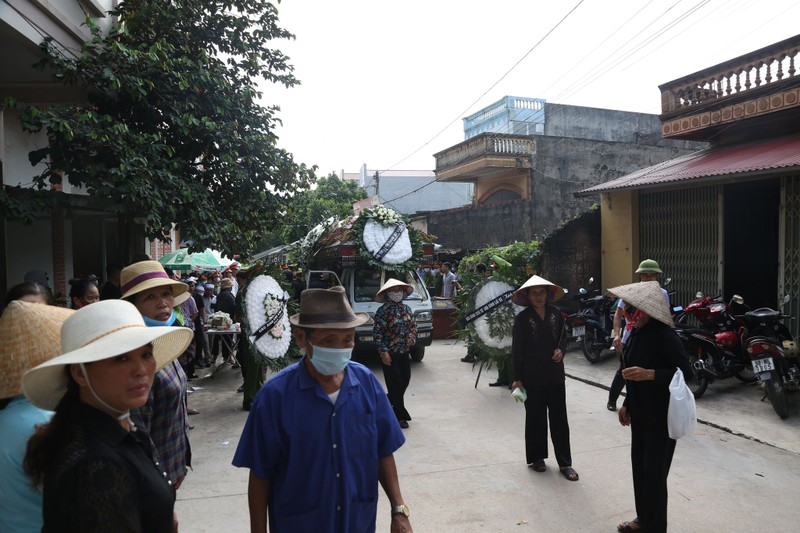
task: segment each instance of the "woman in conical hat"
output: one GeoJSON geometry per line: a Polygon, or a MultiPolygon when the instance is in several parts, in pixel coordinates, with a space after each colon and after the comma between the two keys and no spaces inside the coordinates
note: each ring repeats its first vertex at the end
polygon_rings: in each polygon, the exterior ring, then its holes
{"type": "Polygon", "coordinates": [[[647,281],[611,288],[609,292],[638,308],[639,318],[624,350],[622,374],[626,381],[627,396],[618,413],[620,424],[631,427],[631,459],[637,518],[619,525],[618,531],[635,531],[641,529],[650,532],[667,532],[667,478],[676,442],[669,437],[667,419],[670,394],[669,385],[678,367],[687,379],[691,378],[692,368],[679,338],[672,328],[674,323],[658,281],[647,281]]]}
{"type": "Polygon", "coordinates": [[[537,275],[532,275],[512,296],[512,300],[516,305],[525,306],[530,306],[531,304],[527,295],[529,290],[533,287],[545,287],[547,294],[547,302],[551,303],[556,301],[564,295],[563,288],[537,275]]]}
{"type": "Polygon", "coordinates": [[[564,332],[564,320],[559,310],[550,304],[564,294],[563,290],[558,286],[539,276],[533,276],[513,294],[512,302],[528,307],[515,317],[512,340],[512,356],[514,375],[513,390],[518,389],[527,394],[525,430],[526,458],[527,465],[539,473],[546,470],[544,459],[548,457],[547,435],[549,422],[555,457],[562,475],[570,481],[577,481],[579,477],[572,464],[566,402],[565,374],[563,360],[566,343],[564,332]]]}
{"type": "Polygon", "coordinates": [[[11,300],[0,317],[0,480],[0,531],[26,532],[42,531],[42,492],[34,487],[22,467],[28,440],[35,432],[35,428],[49,422],[53,412],[38,408],[22,395],[22,377],[25,372],[59,354],[61,325],[74,311],[46,304],[43,298],[37,304],[11,300]]]}
{"type": "Polygon", "coordinates": [[[414,315],[409,306],[402,303],[403,299],[411,295],[414,290],[412,286],[397,279],[388,279],[375,296],[375,300],[384,304],[377,310],[374,319],[373,334],[381,359],[388,397],[401,428],[407,428],[411,417],[405,407],[404,394],[410,382],[411,367],[410,362],[410,349],[415,344],[417,331],[414,315]]]}

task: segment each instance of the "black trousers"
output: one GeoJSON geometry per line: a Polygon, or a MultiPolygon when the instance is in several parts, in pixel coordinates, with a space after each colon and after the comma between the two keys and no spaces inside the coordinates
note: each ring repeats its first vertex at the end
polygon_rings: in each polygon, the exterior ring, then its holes
{"type": "Polygon", "coordinates": [[[565,382],[552,384],[526,387],[527,399],[525,403],[526,412],[525,427],[526,462],[530,464],[537,460],[548,458],[548,446],[547,442],[548,424],[549,419],[551,438],[557,463],[561,467],[572,466],[570,445],[569,430],[566,407],[566,393],[565,382]]]}
{"type": "Polygon", "coordinates": [[[666,417],[641,416],[631,420],[631,458],[636,510],[641,525],[649,533],[665,533],[667,529],[667,479],[677,441],[669,438],[666,417]]]}
{"type": "Polygon", "coordinates": [[[382,364],[383,374],[387,389],[387,394],[389,401],[398,420],[405,420],[407,421],[412,419],[405,407],[404,402],[404,394],[407,389],[410,382],[411,371],[410,356],[408,352],[397,354],[391,354],[392,365],[386,365],[382,364]]]}
{"type": "Polygon", "coordinates": [[[623,367],[619,366],[616,372],[609,390],[608,403],[612,404],[616,403],[622,391],[626,384],[621,372],[622,368],[623,367]]]}

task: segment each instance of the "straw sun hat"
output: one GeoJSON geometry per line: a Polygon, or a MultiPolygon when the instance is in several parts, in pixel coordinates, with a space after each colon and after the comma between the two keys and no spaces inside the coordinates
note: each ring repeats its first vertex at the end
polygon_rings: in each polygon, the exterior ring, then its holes
{"type": "Polygon", "coordinates": [[[22,394],[22,376],[28,370],[60,354],[60,335],[62,323],[76,311],[63,308],[36,303],[11,301],[0,318],[0,398],[9,398],[22,394]]]}
{"type": "Polygon", "coordinates": [[[625,301],[627,303],[632,305],[652,318],[670,326],[674,328],[674,322],[669,308],[662,291],[660,285],[657,281],[649,281],[630,284],[616,287],[609,289],[609,292],[625,301]]]}
{"type": "Polygon", "coordinates": [[[64,322],[61,331],[61,355],[43,363],[25,373],[22,379],[23,392],[33,404],[43,409],[54,410],[66,391],[68,382],[66,365],[96,362],[123,354],[152,343],[156,369],[159,369],[184,352],[193,338],[193,332],[187,327],[147,327],[135,305],[123,300],[106,300],[85,307],[77,311],[64,322]]]}
{"type": "Polygon", "coordinates": [[[170,278],[165,271],[161,263],[154,261],[141,261],[132,264],[126,267],[121,271],[120,288],[122,292],[122,298],[127,299],[134,295],[149,289],[156,287],[168,285],[172,287],[173,294],[176,298],[188,290],[188,285],[184,283],[170,278]]]}
{"type": "Polygon", "coordinates": [[[563,288],[537,275],[535,275],[530,278],[518,289],[512,294],[512,302],[517,305],[522,306],[530,306],[531,304],[528,295],[528,290],[533,287],[538,286],[543,286],[547,288],[548,292],[548,302],[553,302],[562,297],[564,293],[563,288]]]}
{"type": "Polygon", "coordinates": [[[412,286],[401,281],[396,279],[389,279],[382,286],[374,297],[375,301],[380,302],[385,302],[386,298],[386,293],[389,289],[397,287],[398,288],[402,288],[404,292],[404,299],[412,294],[414,290],[412,286]]]}
{"type": "Polygon", "coordinates": [[[306,289],[301,293],[300,306],[300,312],[290,317],[290,324],[304,328],[346,329],[355,327],[364,324],[370,319],[366,313],[354,313],[346,297],[345,290],[342,286],[336,286],[329,289],[306,289]]]}

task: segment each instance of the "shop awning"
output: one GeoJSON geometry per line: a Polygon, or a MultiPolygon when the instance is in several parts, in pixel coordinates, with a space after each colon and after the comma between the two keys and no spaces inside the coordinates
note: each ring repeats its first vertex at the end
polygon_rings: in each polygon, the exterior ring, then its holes
{"type": "Polygon", "coordinates": [[[800,134],[743,144],[714,147],[666,161],[610,181],[593,186],[574,193],[579,196],[618,190],[651,188],[664,184],[676,184],[693,180],[721,177],[736,177],[742,175],[779,170],[800,170],[800,134]]]}

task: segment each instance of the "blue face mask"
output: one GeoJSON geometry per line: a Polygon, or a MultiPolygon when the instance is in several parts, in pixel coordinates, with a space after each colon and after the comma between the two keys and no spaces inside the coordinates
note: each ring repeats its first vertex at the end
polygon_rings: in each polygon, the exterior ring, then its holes
{"type": "Polygon", "coordinates": [[[352,348],[328,348],[316,346],[312,344],[312,356],[310,360],[315,369],[322,375],[334,375],[343,371],[346,367],[348,362],[351,358],[352,352],[352,348]]]}
{"type": "Polygon", "coordinates": [[[170,318],[166,321],[161,321],[155,320],[143,315],[144,323],[145,321],[146,326],[150,327],[159,326],[171,326],[175,322],[177,318],[173,309],[170,316],[170,318]]]}

